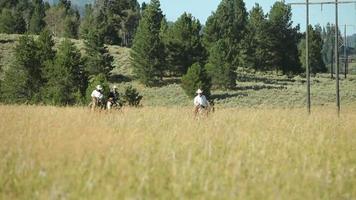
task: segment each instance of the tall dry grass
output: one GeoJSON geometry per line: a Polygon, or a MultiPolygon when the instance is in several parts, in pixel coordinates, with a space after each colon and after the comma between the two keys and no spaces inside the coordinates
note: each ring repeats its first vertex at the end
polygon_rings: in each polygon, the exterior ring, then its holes
{"type": "Polygon", "coordinates": [[[356,199],[356,107],[345,108],[341,117],[337,118],[333,108],[319,108],[314,110],[312,115],[308,116],[304,109],[233,109],[219,110],[207,119],[197,121],[192,118],[191,110],[187,108],[149,108],[124,110],[120,113],[92,113],[82,108],[66,108],[19,106],[0,106],[0,199],[356,199]]]}

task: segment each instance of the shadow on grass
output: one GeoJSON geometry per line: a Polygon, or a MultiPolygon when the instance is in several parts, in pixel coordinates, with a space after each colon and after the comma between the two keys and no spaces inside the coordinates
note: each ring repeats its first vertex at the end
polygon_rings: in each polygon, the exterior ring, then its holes
{"type": "Polygon", "coordinates": [[[213,94],[211,95],[211,99],[214,101],[218,100],[222,100],[231,98],[236,97],[245,97],[249,95],[246,93],[223,93],[221,94],[213,94]]]}
{"type": "Polygon", "coordinates": [[[170,78],[165,78],[161,81],[160,81],[154,86],[156,87],[160,87],[167,86],[173,84],[181,84],[181,79],[177,77],[168,77],[170,78]]]}
{"type": "Polygon", "coordinates": [[[121,83],[133,81],[131,80],[133,79],[127,76],[125,76],[121,74],[114,74],[116,75],[112,75],[109,77],[109,81],[113,83],[121,83]]]}
{"type": "Polygon", "coordinates": [[[256,91],[266,89],[286,89],[288,88],[284,86],[280,86],[264,85],[251,85],[249,86],[236,86],[235,90],[254,90],[256,91]]]}
{"type": "Polygon", "coordinates": [[[0,39],[0,44],[12,43],[16,41],[15,40],[9,39],[0,39]]]}
{"type": "Polygon", "coordinates": [[[240,75],[242,76],[238,76],[237,79],[238,82],[262,82],[265,84],[286,85],[296,82],[296,80],[287,78],[277,78],[263,77],[259,77],[252,75],[240,75]]]}

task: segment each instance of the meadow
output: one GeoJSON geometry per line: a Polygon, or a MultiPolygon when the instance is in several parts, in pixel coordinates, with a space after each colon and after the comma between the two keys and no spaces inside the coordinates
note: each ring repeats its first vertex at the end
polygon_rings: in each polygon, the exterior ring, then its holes
{"type": "Polygon", "coordinates": [[[107,113],[103,112],[91,112],[85,108],[78,107],[0,106],[0,199],[268,199],[356,199],[356,107],[354,103],[342,108],[341,117],[337,117],[334,107],[326,106],[313,107],[312,114],[308,115],[304,108],[220,108],[206,119],[194,120],[191,107],[146,107],[135,109],[125,108],[120,112],[107,113]]]}

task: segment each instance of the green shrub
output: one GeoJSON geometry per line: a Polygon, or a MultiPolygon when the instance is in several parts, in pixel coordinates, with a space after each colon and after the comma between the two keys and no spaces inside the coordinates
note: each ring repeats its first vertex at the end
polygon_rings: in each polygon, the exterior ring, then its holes
{"type": "Polygon", "coordinates": [[[182,82],[181,86],[185,92],[189,97],[194,97],[198,88],[202,89],[205,96],[208,97],[210,96],[211,80],[208,76],[204,68],[198,63],[194,63],[188,70],[187,74],[182,77],[182,82]]]}
{"type": "Polygon", "coordinates": [[[131,86],[126,87],[125,90],[123,97],[124,103],[130,106],[138,107],[143,97],[144,96],[141,96],[137,90],[130,85],[131,86]]]}

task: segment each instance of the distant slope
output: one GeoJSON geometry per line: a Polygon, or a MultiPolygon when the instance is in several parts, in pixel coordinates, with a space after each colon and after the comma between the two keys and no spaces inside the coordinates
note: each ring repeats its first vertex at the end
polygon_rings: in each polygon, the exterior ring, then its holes
{"type": "MultiPolygon", "coordinates": [[[[94,0],[71,0],[71,4],[74,5],[78,6],[83,7],[87,4],[94,3],[94,0]]],[[[58,0],[45,0],[45,2],[49,2],[51,5],[56,4],[60,1],[58,0]]]]}
{"type": "MultiPolygon", "coordinates": [[[[120,74],[124,76],[132,76],[132,71],[130,66],[130,62],[129,53],[131,49],[113,45],[109,45],[108,48],[110,53],[114,58],[114,63],[113,63],[115,67],[113,71],[114,74],[120,74]]],[[[10,65],[13,60],[14,50],[19,38],[22,35],[12,34],[0,34],[0,69],[6,69],[10,65]]],[[[84,55],[85,52],[84,49],[84,44],[82,40],[77,40],[71,39],[84,55]]],[[[58,45],[62,39],[60,38],[55,38],[56,45],[58,45]]],[[[2,77],[0,73],[0,78],[2,77]]]]}

